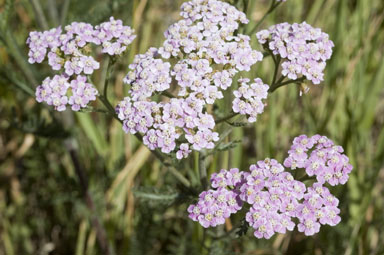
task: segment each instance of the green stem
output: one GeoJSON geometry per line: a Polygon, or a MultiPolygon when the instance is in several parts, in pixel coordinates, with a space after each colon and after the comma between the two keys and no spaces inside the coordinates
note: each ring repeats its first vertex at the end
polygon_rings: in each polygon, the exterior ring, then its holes
{"type": "MultiPolygon", "coordinates": [[[[99,97],[101,101],[107,109],[107,110],[111,115],[112,116],[121,123],[123,124],[123,121],[119,119],[116,113],[114,108],[109,101],[107,96],[108,90],[108,82],[112,68],[113,64],[110,62],[108,62],[107,71],[104,83],[103,94],[99,97]]],[[[191,187],[191,183],[170,163],[166,160],[159,150],[151,150],[152,154],[156,156],[163,164],[163,165],[167,167],[170,173],[177,179],[186,187],[189,188],[191,187]]],[[[138,133],[134,134],[138,140],[142,142],[143,141],[143,137],[138,133]]]]}
{"type": "Polygon", "coordinates": [[[273,0],[271,4],[269,9],[268,10],[255,26],[250,32],[249,34],[251,34],[255,33],[258,28],[264,21],[269,14],[275,10],[273,9],[276,9],[281,3],[282,2],[277,2],[276,4],[276,0],[273,0]]]}
{"type": "Polygon", "coordinates": [[[169,92],[168,91],[164,91],[160,94],[170,98],[175,98],[175,96],[169,92]]]}
{"type": "Polygon", "coordinates": [[[215,121],[216,124],[218,124],[222,122],[224,122],[238,115],[240,113],[236,113],[232,112],[232,113],[226,116],[215,121]]]}
{"type": "Polygon", "coordinates": [[[233,226],[231,230],[219,236],[214,236],[213,239],[215,239],[215,240],[224,238],[228,237],[237,230],[239,229],[240,226],[241,228],[241,223],[239,223],[235,226],[233,226]]]}
{"type": "Polygon", "coordinates": [[[275,66],[273,78],[271,85],[272,83],[272,87],[275,84],[278,72],[279,66],[281,59],[279,55],[276,60],[275,56],[271,53],[271,55],[273,59],[275,66]]]}
{"type": "Polygon", "coordinates": [[[201,150],[199,153],[198,164],[199,162],[199,169],[200,179],[203,189],[206,190],[208,186],[207,176],[207,172],[205,162],[205,156],[203,152],[201,150]]]}
{"type": "MultiPolygon", "coordinates": [[[[305,80],[305,77],[300,77],[302,78],[299,78],[295,80],[289,80],[284,82],[280,82],[283,80],[280,81],[280,80],[271,86],[268,91],[270,93],[274,92],[274,91],[280,87],[293,83],[299,84],[305,80]]],[[[283,78],[284,80],[284,77],[283,75],[280,79],[283,78]]]]}
{"type": "Polygon", "coordinates": [[[114,107],[113,107],[108,98],[108,91],[109,81],[112,70],[113,64],[112,64],[110,59],[108,59],[107,66],[106,74],[104,82],[103,94],[101,94],[99,98],[103,103],[111,114],[112,114],[112,112],[114,117],[116,115],[114,107]]]}

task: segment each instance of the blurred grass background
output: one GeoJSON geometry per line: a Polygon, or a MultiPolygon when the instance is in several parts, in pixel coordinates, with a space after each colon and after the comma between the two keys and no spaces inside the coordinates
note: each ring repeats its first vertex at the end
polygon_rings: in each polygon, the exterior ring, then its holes
{"type": "MultiPolygon", "coordinates": [[[[33,96],[35,87],[51,72],[46,64],[28,65],[25,41],[30,31],[41,30],[78,20],[97,24],[113,16],[136,29],[138,37],[115,69],[110,97],[114,103],[123,98],[126,90],[121,83],[134,54],[145,52],[150,46],[158,47],[163,41],[163,31],[178,18],[180,0],[29,0],[0,0],[0,239],[0,254],[105,254],[95,221],[100,223],[111,254],[384,254],[384,4],[383,0],[288,0],[264,21],[262,28],[285,21],[291,23],[304,21],[327,32],[336,45],[332,59],[328,63],[324,82],[318,86],[311,86],[310,92],[300,97],[294,85],[283,87],[269,97],[266,111],[253,126],[234,129],[229,140],[242,139],[242,143],[230,152],[221,152],[208,158],[209,174],[222,168],[237,167],[245,170],[251,164],[266,157],[284,158],[293,138],[300,134],[312,135],[318,133],[325,135],[344,147],[354,167],[349,182],[343,187],[331,188],[340,200],[342,222],[336,227],[323,227],[315,237],[307,237],[295,231],[285,235],[278,235],[269,240],[258,240],[250,233],[238,239],[214,240],[196,224],[187,219],[186,203],[179,203],[183,191],[164,166],[134,137],[123,133],[119,122],[96,113],[57,113],[45,105],[36,103],[33,96]],[[86,174],[84,180],[79,180],[76,174],[79,170],[86,174]]],[[[247,12],[251,28],[263,15],[271,4],[266,0],[250,0],[247,12]]],[[[269,84],[272,77],[272,60],[267,58],[262,63],[258,63],[247,76],[259,77],[269,84]]],[[[180,164],[179,171],[197,185],[192,169],[195,158],[191,157],[180,164]]],[[[221,102],[220,108],[228,112],[230,108],[230,100],[221,102]]],[[[243,9],[243,1],[228,0],[239,8],[243,9]]],[[[94,80],[102,82],[105,73],[101,70],[94,80]]],[[[238,216],[232,219],[233,225],[242,218],[238,216]]],[[[253,37],[254,48],[261,49],[253,37]]],[[[231,229],[231,223],[227,221],[226,229],[231,229]]]]}

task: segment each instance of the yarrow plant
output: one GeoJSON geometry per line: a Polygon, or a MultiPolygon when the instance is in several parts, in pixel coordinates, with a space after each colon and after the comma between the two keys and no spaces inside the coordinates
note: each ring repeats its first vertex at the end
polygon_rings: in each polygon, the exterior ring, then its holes
{"type": "MultiPolygon", "coordinates": [[[[244,14],[228,4],[220,1],[192,1],[182,4],[180,15],[184,18],[171,26],[165,33],[165,40],[162,47],[158,49],[152,48],[145,54],[137,55],[133,63],[129,66],[130,70],[123,81],[130,86],[130,96],[125,98],[116,108],[119,117],[123,122],[123,128],[125,132],[134,134],[138,132],[142,134],[144,143],[152,150],[158,148],[166,154],[176,150],[177,158],[187,157],[191,150],[213,149],[219,138],[218,133],[214,131],[215,125],[215,120],[211,113],[207,111],[207,106],[214,104],[217,99],[223,98],[222,91],[231,86],[234,75],[240,71],[249,71],[252,65],[263,59],[262,53],[250,48],[250,37],[242,34],[234,35],[240,24],[249,23],[244,14]],[[156,93],[160,94],[171,88],[171,84],[175,84],[172,89],[175,94],[169,101],[161,102],[155,102],[149,99],[156,93]],[[176,62],[172,67],[170,62],[165,62],[168,58],[176,62]]],[[[264,95],[254,95],[252,99],[254,104],[246,110],[254,119],[257,114],[263,111],[263,105],[255,106],[259,100],[255,97],[266,98],[266,90],[264,95]],[[251,112],[257,106],[258,112],[251,112]]]]}
{"type": "MultiPolygon", "coordinates": [[[[112,66],[127,49],[135,37],[133,29],[112,17],[107,21],[95,26],[81,22],[74,22],[63,29],[59,27],[43,32],[31,32],[27,40],[30,64],[41,63],[47,56],[50,67],[60,73],[46,78],[36,90],[36,100],[51,105],[58,111],[65,111],[69,105],[73,111],[92,110],[90,103],[99,99],[106,108],[105,112],[121,122],[124,132],[134,134],[163,162],[184,186],[191,189],[191,183],[174,168],[178,161],[188,157],[193,151],[199,151],[198,166],[203,191],[207,187],[205,156],[218,151],[223,140],[236,125],[229,120],[239,115],[252,124],[263,112],[270,94],[278,88],[291,83],[301,84],[306,81],[318,85],[323,79],[326,62],[331,57],[333,44],[326,33],[305,23],[297,24],[282,23],[256,33],[256,37],[265,52],[251,48],[251,37],[264,20],[265,15],[252,30],[251,36],[239,33],[249,21],[244,13],[227,3],[216,0],[192,0],[182,4],[180,15],[182,19],[171,25],[164,33],[165,39],[160,48],[150,48],[144,53],[135,56],[123,81],[128,90],[128,95],[114,106],[109,101],[107,96],[108,80],[112,66]],[[269,84],[258,78],[243,78],[246,72],[255,74],[254,64],[262,61],[264,57],[272,57],[275,66],[273,76],[269,84]],[[92,74],[99,69],[102,53],[109,58],[103,93],[99,92],[92,82],[92,74]],[[218,109],[218,101],[224,98],[224,91],[229,89],[233,92],[232,109],[218,109]],[[228,124],[220,135],[217,126],[223,123],[228,124]]],[[[211,174],[211,189],[201,192],[198,202],[188,207],[189,217],[206,228],[220,225],[241,210],[247,210],[243,222],[254,229],[255,237],[269,239],[276,233],[286,233],[296,227],[307,236],[319,232],[321,225],[335,225],[340,222],[338,200],[325,185],[333,186],[346,183],[352,168],[342,148],[324,136],[316,135],[309,138],[304,135],[295,138],[283,165],[274,159],[267,159],[249,167],[249,172],[234,168],[211,174]],[[287,170],[299,171],[304,168],[305,175],[298,180],[287,170]]],[[[273,0],[266,15],[280,5],[285,0],[273,0]]]]}
{"type": "Polygon", "coordinates": [[[292,174],[281,164],[274,159],[266,159],[250,166],[249,171],[239,171],[238,169],[222,170],[218,173],[211,174],[211,189],[201,193],[198,202],[188,207],[189,216],[192,220],[197,221],[205,228],[224,224],[226,219],[232,214],[240,211],[243,207],[248,208],[245,219],[248,225],[253,228],[255,237],[269,239],[276,233],[286,233],[286,231],[292,231],[297,224],[298,230],[308,236],[319,232],[321,225],[337,225],[341,219],[339,215],[338,200],[325,185],[324,172],[331,173],[327,179],[328,183],[332,185],[343,184],[347,181],[352,167],[348,161],[348,157],[342,154],[341,147],[333,145],[333,142],[326,137],[318,135],[309,138],[303,134],[295,139],[284,165],[291,168],[293,159],[297,157],[300,163],[295,163],[295,168],[305,168],[308,177],[315,176],[317,180],[309,182],[307,186],[303,181],[295,180],[292,174]],[[326,162],[321,170],[315,171],[311,168],[316,160],[305,157],[304,153],[315,145],[319,144],[313,151],[313,157],[322,152],[322,157],[326,162]],[[299,148],[303,148],[303,152],[297,152],[299,148]],[[334,158],[340,159],[336,164],[334,158]]]}

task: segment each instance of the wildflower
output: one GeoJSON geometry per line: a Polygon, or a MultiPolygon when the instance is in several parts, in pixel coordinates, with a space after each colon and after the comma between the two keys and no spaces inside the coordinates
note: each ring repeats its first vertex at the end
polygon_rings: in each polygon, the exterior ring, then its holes
{"type": "Polygon", "coordinates": [[[248,85],[249,79],[239,79],[240,85],[239,89],[234,91],[235,98],[232,104],[232,108],[235,113],[239,113],[247,116],[249,122],[255,122],[257,118],[257,115],[261,114],[264,110],[264,104],[261,99],[267,99],[267,93],[269,86],[263,83],[261,79],[256,78],[252,84],[248,85]]]}
{"type": "Polygon", "coordinates": [[[299,168],[305,168],[306,172],[309,176],[315,176],[318,182],[322,184],[327,182],[331,185],[345,184],[349,178],[349,174],[352,170],[352,166],[349,164],[349,160],[347,156],[343,154],[343,150],[341,146],[336,146],[331,140],[324,136],[316,135],[309,138],[303,135],[302,136],[295,138],[290,150],[288,151],[289,155],[284,162],[284,166],[292,169],[299,168]]]}
{"type": "Polygon", "coordinates": [[[326,62],[331,56],[334,45],[327,34],[323,32],[318,28],[314,28],[304,22],[300,24],[295,23],[293,24],[283,23],[272,26],[269,29],[260,31],[256,35],[260,44],[271,51],[275,55],[279,56],[283,59],[282,68],[282,75],[294,80],[303,77],[309,80],[314,84],[319,84],[323,79],[326,62]]]}

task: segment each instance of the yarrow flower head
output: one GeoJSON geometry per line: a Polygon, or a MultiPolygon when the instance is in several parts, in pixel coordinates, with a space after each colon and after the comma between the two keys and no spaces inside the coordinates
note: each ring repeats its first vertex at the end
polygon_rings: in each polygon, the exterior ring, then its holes
{"type": "Polygon", "coordinates": [[[323,79],[326,62],[331,56],[334,45],[327,34],[323,32],[318,28],[314,28],[305,22],[299,24],[295,23],[293,24],[283,23],[272,26],[269,29],[260,31],[256,35],[260,44],[274,55],[278,56],[284,61],[282,64],[282,75],[294,80],[304,77],[315,84],[319,84],[323,79]]]}
{"type": "MultiPolygon", "coordinates": [[[[130,66],[130,70],[124,79],[124,83],[130,86],[129,95],[116,108],[117,115],[123,122],[124,132],[139,133],[143,134],[144,142],[150,149],[159,149],[164,153],[175,152],[178,159],[185,158],[193,150],[214,149],[214,142],[219,140],[218,133],[214,131],[215,121],[209,110],[204,106],[213,104],[218,99],[224,98],[222,91],[231,86],[234,75],[240,71],[249,71],[252,65],[262,60],[262,54],[250,47],[250,37],[240,34],[234,35],[240,24],[248,22],[245,15],[229,4],[215,0],[194,0],[182,4],[180,15],[184,18],[170,26],[165,33],[165,41],[159,49],[151,48],[145,53],[137,55],[130,66]],[[151,97],[157,94],[166,93],[168,89],[172,91],[170,100],[162,102],[151,101],[151,97]],[[166,59],[173,59],[167,63],[166,59]]],[[[250,100],[256,103],[256,97],[263,97],[258,94],[250,100]]],[[[252,105],[253,109],[258,106],[252,105]]]]}
{"type": "Polygon", "coordinates": [[[249,122],[255,122],[257,119],[257,115],[261,114],[264,110],[264,104],[261,99],[267,99],[269,86],[263,83],[260,78],[256,78],[252,84],[248,84],[250,79],[239,79],[240,87],[234,91],[235,98],[232,104],[233,104],[232,108],[235,113],[239,113],[247,116],[249,122]]]}
{"type": "Polygon", "coordinates": [[[91,75],[95,70],[99,69],[100,65],[91,54],[92,45],[102,45],[102,52],[111,55],[119,55],[123,53],[135,37],[132,29],[128,26],[123,26],[121,20],[115,20],[112,16],[110,20],[94,27],[90,24],[82,22],[74,22],[69,25],[65,26],[64,30],[60,27],[46,31],[40,32],[35,31],[31,32],[27,40],[27,44],[29,48],[29,61],[31,64],[36,63],[41,63],[48,56],[48,63],[52,69],[57,71],[61,70],[62,74],[54,77],[54,79],[47,78],[43,84],[39,86],[36,92],[38,102],[46,101],[49,105],[54,105],[56,110],[60,111],[65,110],[65,105],[70,103],[72,110],[77,111],[85,107],[91,101],[95,100],[96,90],[90,83],[86,83],[86,75],[91,75]],[[64,92],[69,86],[64,86],[60,89],[63,94],[59,98],[57,93],[50,93],[48,87],[57,85],[56,80],[59,79],[55,77],[59,77],[68,81],[71,85],[73,94],[69,99],[64,92]],[[46,84],[54,84],[49,86],[46,84]]]}
{"type": "Polygon", "coordinates": [[[349,177],[349,173],[352,171],[352,167],[347,156],[343,154],[343,148],[340,146],[334,145],[333,141],[324,136],[317,135],[310,137],[303,135],[294,139],[292,147],[288,152],[289,154],[288,158],[284,161],[284,166],[293,169],[300,168],[304,168],[308,176],[315,176],[318,182],[322,184],[326,183],[326,182],[333,186],[346,183],[349,177]]]}
{"type": "Polygon", "coordinates": [[[38,86],[36,90],[36,100],[39,102],[45,102],[49,105],[54,106],[55,110],[60,111],[64,111],[67,105],[71,106],[72,110],[77,111],[81,109],[86,107],[90,101],[96,100],[97,91],[92,84],[86,82],[86,76],[78,76],[76,80],[69,81],[67,76],[61,75],[55,75],[52,79],[48,77],[44,80],[42,85],[38,86]]]}
{"type": "MultiPolygon", "coordinates": [[[[279,163],[273,159],[266,159],[250,166],[249,171],[240,171],[236,168],[228,170],[223,169],[218,173],[211,174],[211,189],[200,194],[199,201],[188,208],[189,216],[192,220],[197,221],[204,227],[213,227],[224,223],[224,219],[229,217],[233,213],[240,211],[245,203],[249,204],[249,210],[245,216],[245,220],[254,230],[255,237],[269,239],[276,233],[286,233],[286,231],[292,231],[297,223],[298,231],[309,236],[319,232],[321,225],[336,226],[341,220],[339,215],[340,211],[338,207],[339,201],[329,190],[322,181],[318,181],[307,187],[303,182],[297,180],[279,163]],[[229,201],[223,204],[217,202],[219,194],[229,194],[235,207],[233,211],[227,211],[229,201]],[[224,218],[214,218],[217,211],[226,213],[224,218]]],[[[333,146],[333,142],[326,138],[318,135],[311,138],[302,135],[294,139],[293,147],[300,148],[304,151],[309,150],[318,145],[320,149],[332,149],[334,153],[340,153],[340,147],[333,146]]],[[[291,162],[292,158],[306,159],[301,153],[292,155],[292,147],[285,162],[291,162]]],[[[308,165],[302,161],[297,161],[297,165],[308,165]]],[[[330,185],[341,184],[346,182],[337,182],[330,185]]],[[[348,169],[352,169],[351,165],[348,169]]]]}

